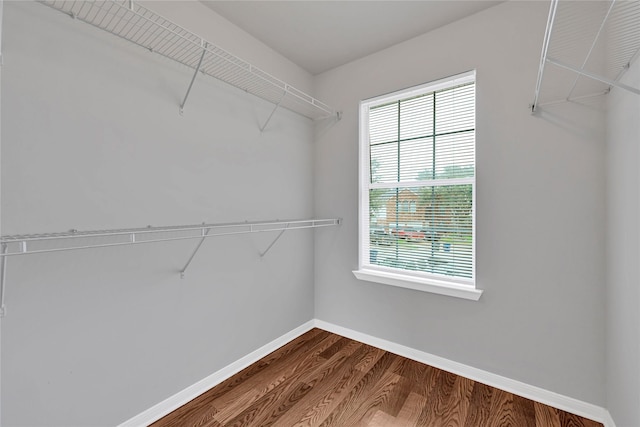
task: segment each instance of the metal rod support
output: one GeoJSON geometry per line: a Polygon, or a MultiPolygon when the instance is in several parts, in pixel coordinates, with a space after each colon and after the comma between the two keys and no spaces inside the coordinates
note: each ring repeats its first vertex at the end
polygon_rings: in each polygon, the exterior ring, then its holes
{"type": "Polygon", "coordinates": [[[609,85],[623,89],[631,92],[640,95],[640,89],[632,87],[614,80],[609,79],[601,76],[597,74],[575,67],[553,58],[547,58],[547,62],[557,66],[574,72],[609,85]]]}
{"type": "Polygon", "coordinates": [[[265,250],[264,252],[260,253],[260,256],[261,258],[265,256],[266,254],[274,245],[280,238],[284,233],[287,229],[286,228],[282,230],[281,231],[272,242],[265,250]]]}
{"type": "Polygon", "coordinates": [[[606,90],[594,93],[568,98],[545,102],[543,103],[539,103],[537,107],[541,107],[555,105],[564,103],[569,102],[573,102],[605,95],[611,91],[608,89],[606,90]]]}
{"type": "Polygon", "coordinates": [[[207,43],[203,42],[203,49],[198,63],[191,80],[184,98],[180,106],[180,114],[183,114],[185,105],[193,85],[201,66],[205,55],[207,51],[207,43]]]}
{"type": "Polygon", "coordinates": [[[625,73],[629,70],[631,66],[640,55],[640,48],[638,48],[634,54],[625,66],[621,69],[617,75],[614,80],[619,81],[625,73]]]}
{"type": "Polygon", "coordinates": [[[550,9],[546,27],[541,56],[539,67],[538,75],[533,103],[531,107],[532,113],[535,111],[538,101],[543,78],[545,65],[550,42],[551,32],[552,32],[558,4],[558,0],[551,0],[550,9]]]}
{"type": "Polygon", "coordinates": [[[0,65],[1,67],[3,62],[2,51],[2,44],[3,24],[3,8],[4,0],[0,0],[0,65]]]}
{"type": "Polygon", "coordinates": [[[202,231],[202,236],[196,247],[188,260],[183,268],[180,272],[181,279],[184,279],[184,275],[187,269],[197,253],[204,242],[211,229],[209,228],[205,231],[204,227],[202,231]]]}
{"type": "Polygon", "coordinates": [[[260,127],[260,132],[262,133],[270,121],[276,111],[279,107],[286,94],[286,92],[285,92],[280,99],[273,109],[271,113],[267,119],[263,126],[260,127]]]}
{"type": "MultiPolygon", "coordinates": [[[[604,29],[606,23],[612,11],[615,4],[616,0],[612,0],[606,14],[602,21],[597,33],[584,60],[580,69],[584,69],[587,64],[600,37],[604,29]]],[[[568,95],[566,99],[570,99],[575,89],[580,76],[581,75],[577,75],[574,80],[568,95]]]]}
{"type": "MultiPolygon", "coordinates": [[[[0,275],[0,317],[4,317],[6,313],[5,304],[5,289],[6,281],[7,261],[7,257],[3,255],[2,260],[0,265],[1,270],[0,275]]],[[[6,255],[8,248],[8,244],[2,244],[2,254],[6,255]]]]}

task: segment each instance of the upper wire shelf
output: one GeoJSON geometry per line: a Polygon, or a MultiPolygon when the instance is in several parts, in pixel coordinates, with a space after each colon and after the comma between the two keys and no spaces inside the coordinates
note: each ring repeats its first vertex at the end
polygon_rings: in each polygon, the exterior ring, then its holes
{"type": "Polygon", "coordinates": [[[67,232],[0,236],[0,242],[2,248],[1,257],[30,254],[126,245],[192,239],[201,239],[209,237],[252,233],[281,231],[332,226],[340,224],[340,219],[304,219],[300,220],[281,220],[257,222],[243,222],[216,224],[208,224],[156,227],[85,231],[71,230],[67,232]]]}
{"type": "Polygon", "coordinates": [[[326,104],[280,80],[260,69],[220,48],[150,10],[129,0],[37,0],[40,2],[73,17],[177,62],[227,83],[279,106],[314,120],[337,116],[339,114],[326,104]]]}
{"type": "Polygon", "coordinates": [[[534,100],[531,106],[533,113],[539,107],[569,101],[576,101],[608,93],[612,87],[618,87],[636,94],[640,94],[640,89],[622,83],[621,79],[640,54],[640,1],[615,0],[601,1],[592,1],[551,0],[536,84],[534,100]]]}

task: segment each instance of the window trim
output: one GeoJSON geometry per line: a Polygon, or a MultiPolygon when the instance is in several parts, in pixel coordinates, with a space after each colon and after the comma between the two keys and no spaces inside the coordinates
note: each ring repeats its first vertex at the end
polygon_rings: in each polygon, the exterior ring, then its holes
{"type": "Polygon", "coordinates": [[[437,294],[461,298],[476,301],[479,299],[483,291],[471,286],[452,283],[429,278],[423,278],[413,277],[407,274],[400,274],[384,271],[379,271],[367,268],[361,268],[352,272],[356,278],[360,280],[383,284],[437,294]]]}
{"type": "MultiPolygon", "coordinates": [[[[398,101],[422,94],[426,92],[433,92],[454,86],[476,81],[476,71],[472,70],[467,72],[428,83],[390,93],[361,101],[359,107],[359,174],[358,269],[352,272],[357,279],[367,281],[477,301],[481,297],[483,291],[476,288],[475,262],[476,232],[476,182],[474,173],[472,185],[472,231],[473,235],[472,274],[471,279],[455,278],[449,279],[445,276],[436,275],[428,277],[413,274],[409,271],[392,270],[370,264],[369,246],[365,242],[369,235],[370,144],[369,139],[369,110],[371,106],[398,101]]],[[[405,186],[406,183],[389,183],[389,187],[405,186]]],[[[406,185],[410,186],[421,185],[419,180],[406,185]]],[[[435,181],[429,181],[429,185],[433,185],[435,181]]],[[[459,180],[468,182],[467,178],[459,180]]],[[[447,181],[452,184],[452,179],[447,181]]]]}

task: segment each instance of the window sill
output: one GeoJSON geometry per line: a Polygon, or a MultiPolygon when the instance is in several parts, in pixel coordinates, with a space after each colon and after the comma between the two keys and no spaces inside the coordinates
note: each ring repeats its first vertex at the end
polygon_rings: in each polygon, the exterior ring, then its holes
{"type": "Polygon", "coordinates": [[[360,280],[384,284],[443,295],[477,301],[484,291],[468,286],[455,284],[437,280],[413,277],[397,274],[366,269],[354,270],[353,274],[360,280]]]}

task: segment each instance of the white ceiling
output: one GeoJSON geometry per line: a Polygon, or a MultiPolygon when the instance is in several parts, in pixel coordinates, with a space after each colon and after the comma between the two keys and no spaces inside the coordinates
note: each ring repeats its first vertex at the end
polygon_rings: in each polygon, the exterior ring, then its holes
{"type": "Polygon", "coordinates": [[[200,0],[208,7],[314,75],[336,67],[450,23],[492,6],[501,2],[484,0],[362,1],[223,1],[200,0]]]}

